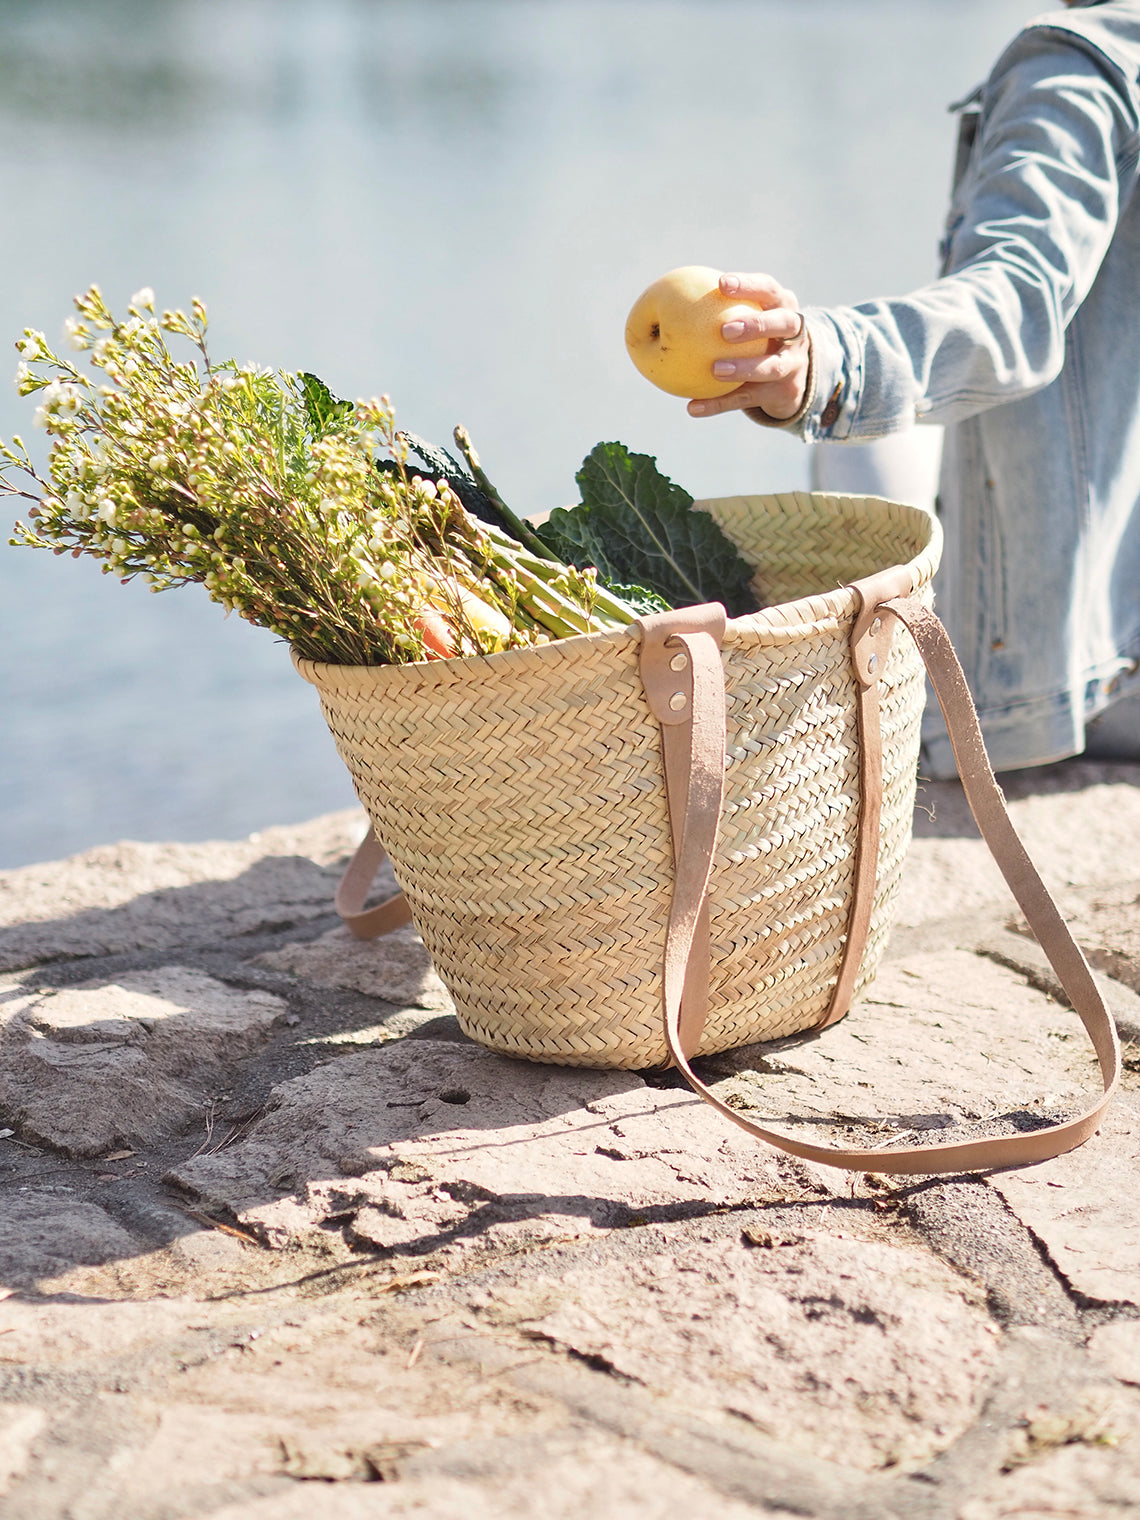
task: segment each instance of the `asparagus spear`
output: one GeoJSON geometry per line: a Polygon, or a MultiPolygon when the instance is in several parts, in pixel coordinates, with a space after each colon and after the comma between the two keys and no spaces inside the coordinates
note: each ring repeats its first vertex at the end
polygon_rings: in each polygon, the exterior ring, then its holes
{"type": "Polygon", "coordinates": [[[484,471],[467,431],[461,424],[452,431],[455,441],[461,451],[473,477],[515,538],[539,558],[559,564],[563,564],[549,547],[543,543],[530,525],[516,515],[506,504],[484,471]]]}

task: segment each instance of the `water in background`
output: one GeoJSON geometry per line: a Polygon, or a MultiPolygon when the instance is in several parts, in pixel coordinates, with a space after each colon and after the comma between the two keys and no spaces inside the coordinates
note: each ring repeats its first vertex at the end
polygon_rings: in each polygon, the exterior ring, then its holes
{"type": "MultiPolygon", "coordinates": [[[[808,477],[803,446],[734,418],[697,422],[635,374],[621,343],[625,311],[649,279],[681,262],[774,271],[809,302],[840,302],[907,290],[932,276],[950,165],[952,126],[943,106],[969,90],[1033,7],[1028,0],[352,0],[0,0],[0,186],[6,231],[0,245],[0,343],[30,324],[57,336],[73,293],[96,279],[117,310],[144,283],[172,307],[200,294],[211,309],[214,355],[318,371],[342,395],[391,392],[404,425],[443,442],[462,420],[503,492],[524,512],[575,500],[574,469],[600,438],[656,454],[665,470],[697,495],[803,487],[808,477]]],[[[158,596],[102,578],[96,565],[0,547],[0,867],[47,859],[113,840],[230,837],[352,804],[352,790],[307,687],[271,635],[224,616],[196,587],[158,596]]],[[[31,406],[0,390],[0,433],[29,429],[31,406]]]]}

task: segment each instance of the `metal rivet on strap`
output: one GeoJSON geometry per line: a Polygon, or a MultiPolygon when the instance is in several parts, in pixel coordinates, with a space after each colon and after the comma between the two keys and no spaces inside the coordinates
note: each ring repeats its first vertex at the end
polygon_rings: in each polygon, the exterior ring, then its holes
{"type": "Polygon", "coordinates": [[[879,659],[877,653],[872,653],[868,660],[868,670],[872,673],[878,669],[879,659]]]}
{"type": "Polygon", "coordinates": [[[877,617],[871,622],[870,631],[873,634],[878,634],[882,626],[881,618],[877,617]]]}
{"type": "Polygon", "coordinates": [[[682,653],[677,653],[670,661],[670,669],[676,672],[682,671],[687,667],[688,661],[686,655],[682,653]]]}
{"type": "Polygon", "coordinates": [[[671,710],[678,711],[686,706],[687,700],[685,693],[677,691],[670,696],[668,704],[671,710]]]}

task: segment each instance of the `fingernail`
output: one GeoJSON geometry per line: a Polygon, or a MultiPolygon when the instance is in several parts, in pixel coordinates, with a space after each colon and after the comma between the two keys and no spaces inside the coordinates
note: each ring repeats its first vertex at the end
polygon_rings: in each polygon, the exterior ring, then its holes
{"type": "Polygon", "coordinates": [[[689,404],[689,411],[691,415],[704,415],[708,413],[710,409],[706,402],[693,400],[689,404]]]}
{"type": "Polygon", "coordinates": [[[723,293],[728,294],[734,294],[740,289],[740,282],[739,277],[729,274],[721,276],[720,286],[723,293]]]}
{"type": "Polygon", "coordinates": [[[713,374],[719,378],[729,378],[736,374],[736,364],[730,361],[722,360],[714,362],[713,369],[713,374]]]}
{"type": "Polygon", "coordinates": [[[737,339],[743,337],[745,332],[745,323],[741,320],[734,320],[724,324],[722,328],[722,334],[725,339],[730,340],[737,339]]]}

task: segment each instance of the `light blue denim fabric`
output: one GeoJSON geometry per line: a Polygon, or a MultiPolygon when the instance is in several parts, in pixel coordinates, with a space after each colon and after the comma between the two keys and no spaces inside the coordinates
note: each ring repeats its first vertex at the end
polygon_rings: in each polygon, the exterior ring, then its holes
{"type": "MultiPolygon", "coordinates": [[[[974,692],[992,761],[998,770],[1052,761],[1082,751],[1086,721],[1140,681],[1140,200],[1136,193],[1140,150],[1140,0],[1103,0],[1036,18],[1006,49],[977,99],[976,138],[961,151],[944,246],[944,277],[905,298],[805,311],[816,355],[814,397],[797,427],[806,439],[856,440],[880,437],[924,421],[947,424],[939,497],[947,544],[936,597],[974,692]]],[[[954,774],[952,756],[937,714],[927,714],[923,771],[935,777],[954,774]]]]}

